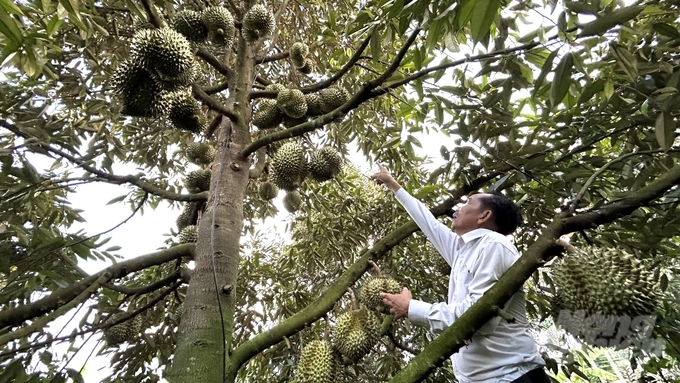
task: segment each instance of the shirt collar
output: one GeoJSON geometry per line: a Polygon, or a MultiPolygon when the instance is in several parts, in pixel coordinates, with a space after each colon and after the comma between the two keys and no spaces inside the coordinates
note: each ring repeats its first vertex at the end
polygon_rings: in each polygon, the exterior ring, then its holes
{"type": "Polygon", "coordinates": [[[479,228],[473,230],[466,233],[461,236],[460,237],[464,243],[467,243],[475,239],[476,239],[493,232],[494,231],[484,228],[479,228]]]}

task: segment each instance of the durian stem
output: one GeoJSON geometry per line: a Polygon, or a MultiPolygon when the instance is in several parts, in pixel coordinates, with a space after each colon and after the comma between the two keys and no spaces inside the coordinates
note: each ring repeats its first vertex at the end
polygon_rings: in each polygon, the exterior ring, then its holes
{"type": "Polygon", "coordinates": [[[288,338],[288,337],[283,336],[285,337],[283,337],[286,344],[288,350],[291,350],[292,348],[291,344],[288,338]]]}
{"type": "Polygon", "coordinates": [[[497,306],[493,306],[492,309],[496,312],[498,316],[504,319],[510,323],[514,323],[515,321],[515,317],[511,315],[497,306]]]}
{"type": "Polygon", "coordinates": [[[370,260],[368,262],[371,267],[373,268],[376,273],[376,275],[380,276],[381,275],[381,271],[379,267],[374,261],[370,260]]]}
{"type": "Polygon", "coordinates": [[[351,306],[353,310],[357,310],[358,308],[357,300],[356,299],[353,289],[350,287],[348,287],[347,290],[349,293],[351,302],[351,306]]]}
{"type": "Polygon", "coordinates": [[[327,315],[325,315],[323,316],[325,324],[324,335],[324,340],[328,341],[330,339],[330,335],[331,329],[330,323],[327,315]]]}
{"type": "Polygon", "coordinates": [[[567,242],[562,239],[559,239],[555,242],[559,245],[565,248],[565,249],[568,253],[572,253],[576,251],[576,249],[574,246],[567,242]]]}

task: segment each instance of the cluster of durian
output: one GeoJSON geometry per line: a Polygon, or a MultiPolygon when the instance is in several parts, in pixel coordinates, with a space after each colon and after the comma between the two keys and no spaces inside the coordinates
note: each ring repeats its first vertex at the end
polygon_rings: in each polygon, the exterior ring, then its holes
{"type": "Polygon", "coordinates": [[[352,362],[356,362],[368,354],[373,347],[381,339],[381,318],[375,311],[369,310],[366,306],[361,306],[357,309],[353,309],[345,312],[338,317],[333,330],[334,340],[334,344],[339,353],[348,361],[352,362]]]}
{"type": "Polygon", "coordinates": [[[258,4],[251,7],[244,15],[242,25],[242,34],[245,40],[249,42],[255,42],[263,38],[265,38],[271,35],[275,27],[275,21],[273,13],[267,9],[264,5],[258,4]]]}
{"type": "Polygon", "coordinates": [[[309,47],[304,43],[300,42],[296,42],[291,46],[290,51],[290,57],[293,64],[296,69],[305,74],[310,74],[312,71],[314,63],[309,54],[309,47]]]}
{"type": "Polygon", "coordinates": [[[220,6],[212,6],[206,8],[201,12],[186,10],[177,13],[171,21],[171,27],[183,35],[191,42],[197,44],[211,43],[217,46],[225,47],[229,48],[232,44],[235,29],[234,24],[234,19],[230,12],[225,8],[220,6]]]}
{"type": "Polygon", "coordinates": [[[188,226],[192,225],[196,225],[198,221],[198,216],[200,211],[205,203],[206,202],[191,202],[185,204],[182,211],[176,220],[177,229],[179,233],[188,226]]]}
{"type": "Polygon", "coordinates": [[[317,93],[311,93],[305,94],[298,89],[290,89],[280,84],[270,84],[264,90],[278,92],[276,99],[262,99],[257,105],[257,109],[253,115],[252,122],[258,129],[272,129],[277,127],[282,124],[287,127],[291,127],[306,122],[309,118],[319,116],[325,113],[332,111],[345,103],[349,98],[349,93],[345,89],[338,86],[332,86],[317,93]]]}
{"type": "Polygon", "coordinates": [[[191,44],[183,35],[170,28],[142,29],[135,33],[130,45],[131,56],[119,65],[112,78],[113,91],[123,103],[122,113],[134,117],[147,117],[156,118],[167,116],[177,128],[193,132],[199,132],[206,128],[206,119],[199,104],[188,91],[188,87],[196,78],[200,69],[192,52],[191,44]]]}
{"type": "Polygon", "coordinates": [[[104,330],[104,338],[108,346],[111,347],[116,346],[122,343],[130,341],[139,335],[141,331],[142,321],[142,317],[138,315],[126,321],[110,327],[104,330]]]}
{"type": "Polygon", "coordinates": [[[606,316],[626,316],[633,317],[653,314],[660,297],[660,290],[653,271],[649,269],[643,261],[639,260],[632,254],[620,248],[582,247],[568,253],[553,265],[552,276],[557,291],[551,302],[551,311],[557,321],[560,310],[568,310],[572,313],[583,309],[588,315],[600,314],[606,316]]]}
{"type": "Polygon", "coordinates": [[[332,179],[340,173],[342,165],[342,160],[338,152],[330,147],[324,147],[311,153],[309,161],[304,147],[294,142],[283,143],[275,153],[269,166],[269,180],[261,184],[259,190],[261,197],[266,200],[274,198],[278,193],[278,189],[282,189],[288,192],[283,200],[284,207],[291,212],[297,211],[302,203],[302,198],[297,190],[308,175],[317,182],[322,182],[332,179]]]}

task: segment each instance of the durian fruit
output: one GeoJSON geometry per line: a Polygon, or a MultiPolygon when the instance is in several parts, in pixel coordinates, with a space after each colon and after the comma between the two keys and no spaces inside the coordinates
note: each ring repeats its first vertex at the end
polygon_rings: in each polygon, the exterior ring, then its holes
{"type": "Polygon", "coordinates": [[[253,42],[271,35],[275,26],[274,16],[264,5],[258,4],[250,8],[244,16],[243,21],[242,32],[246,41],[253,42]]]}
{"type": "Polygon", "coordinates": [[[205,130],[207,126],[207,121],[199,103],[196,99],[187,93],[183,92],[175,92],[172,97],[172,106],[169,113],[169,118],[174,126],[179,129],[195,133],[199,133],[205,130]]]}
{"type": "Polygon", "coordinates": [[[121,113],[135,117],[152,117],[157,118],[168,114],[172,106],[172,97],[173,93],[165,90],[162,82],[158,81],[153,75],[141,66],[141,64],[133,60],[126,60],[118,66],[112,77],[112,85],[114,93],[121,99],[123,106],[121,113]]]}
{"type": "Polygon", "coordinates": [[[283,143],[274,155],[271,164],[269,168],[271,181],[280,188],[287,191],[292,191],[298,188],[306,176],[307,170],[307,162],[304,148],[296,143],[293,142],[283,143]]]}
{"type": "Polygon", "coordinates": [[[122,343],[131,341],[133,339],[141,332],[142,319],[140,315],[138,315],[126,321],[110,327],[104,330],[104,338],[108,346],[116,346],[122,343]]]}
{"type": "Polygon", "coordinates": [[[151,73],[156,75],[164,81],[172,82],[178,79],[187,77],[194,72],[195,60],[190,43],[182,34],[170,28],[162,28],[160,29],[146,29],[138,31],[133,37],[130,48],[132,58],[151,73]]]}
{"type": "Polygon", "coordinates": [[[260,129],[270,129],[278,126],[283,121],[284,115],[277,106],[277,101],[273,99],[262,99],[258,104],[257,111],[253,115],[252,124],[260,129]]]}
{"type": "Polygon", "coordinates": [[[179,234],[178,239],[179,244],[189,243],[193,243],[197,242],[198,239],[197,226],[193,225],[189,225],[184,228],[179,234]]]}
{"type": "Polygon", "coordinates": [[[314,62],[311,58],[307,58],[302,66],[296,68],[303,74],[311,74],[314,67],[314,62]]]}
{"type": "Polygon", "coordinates": [[[154,29],[155,27],[152,23],[145,19],[144,18],[134,17],[133,20],[132,27],[135,32],[145,29],[154,29]]]}
{"type": "Polygon", "coordinates": [[[321,103],[321,96],[317,93],[309,93],[305,95],[307,106],[307,116],[313,117],[318,116],[324,114],[321,103]]]}
{"type": "Polygon", "coordinates": [[[320,92],[322,110],[326,113],[330,112],[336,109],[345,103],[349,98],[349,93],[345,89],[338,86],[332,86],[324,89],[320,92]]]}
{"type": "Polygon", "coordinates": [[[267,91],[281,91],[286,89],[285,85],[273,83],[271,84],[266,86],[265,89],[267,91]]]}
{"type": "Polygon", "coordinates": [[[230,47],[234,36],[234,19],[230,12],[226,8],[218,6],[213,6],[205,9],[201,14],[201,19],[206,26],[208,31],[208,40],[214,44],[226,47],[230,47]]]}
{"type": "Polygon", "coordinates": [[[375,311],[388,314],[390,309],[390,307],[384,304],[380,295],[381,292],[392,294],[399,294],[402,290],[402,286],[394,279],[388,276],[380,275],[375,276],[370,276],[365,279],[359,291],[358,296],[359,302],[368,308],[375,311]]]}
{"type": "Polygon", "coordinates": [[[294,118],[302,118],[307,112],[307,105],[305,95],[298,89],[286,89],[279,92],[276,101],[278,108],[288,116],[294,118]]]}
{"type": "Polygon", "coordinates": [[[327,146],[319,150],[312,152],[309,163],[309,174],[315,181],[322,182],[332,179],[340,173],[342,164],[342,160],[338,152],[331,147],[327,146]]]}
{"type": "Polygon", "coordinates": [[[213,162],[215,157],[216,151],[212,145],[208,143],[192,142],[187,146],[185,150],[185,154],[188,160],[193,163],[199,165],[207,165],[213,162]]]}
{"type": "Polygon", "coordinates": [[[180,303],[170,310],[169,315],[170,319],[178,324],[180,321],[184,306],[184,302],[183,302],[181,303],[180,303]]]}
{"type": "Polygon", "coordinates": [[[290,56],[293,63],[296,68],[300,68],[305,65],[305,61],[309,53],[309,49],[307,45],[301,42],[296,42],[291,46],[290,51],[290,56]]]}
{"type": "Polygon", "coordinates": [[[202,14],[198,12],[190,10],[184,10],[177,13],[171,20],[171,27],[184,36],[191,42],[202,44],[205,43],[208,37],[208,28],[204,21],[203,22],[202,14]]]}
{"type": "Polygon", "coordinates": [[[337,355],[329,341],[322,340],[315,340],[308,343],[303,349],[296,367],[294,382],[298,383],[330,383],[334,380],[338,363],[337,355]]]}
{"type": "Polygon", "coordinates": [[[208,191],[210,187],[211,173],[209,169],[200,169],[188,173],[186,177],[184,182],[185,186],[190,193],[197,193],[205,191],[208,191]]]}
{"type": "Polygon", "coordinates": [[[379,340],[381,336],[380,330],[381,322],[377,314],[365,307],[362,307],[357,310],[352,310],[345,312],[339,316],[333,329],[334,335],[334,345],[339,352],[350,361],[355,362],[364,357],[379,340]]]}
{"type": "Polygon", "coordinates": [[[186,203],[182,211],[176,220],[177,229],[181,232],[185,227],[195,224],[197,222],[193,222],[194,210],[194,203],[186,203]]]}
{"type": "Polygon", "coordinates": [[[264,200],[269,200],[273,199],[278,195],[279,189],[274,183],[268,181],[260,184],[258,188],[258,193],[260,197],[264,200]]]}
{"type": "MultiPolygon", "coordinates": [[[[661,293],[654,275],[655,271],[626,251],[619,248],[583,247],[568,253],[553,265],[552,277],[557,292],[551,301],[551,312],[557,325],[588,343],[595,341],[595,335],[602,328],[616,328],[617,323],[606,323],[626,316],[632,318],[653,314],[659,301],[661,293]],[[588,320],[576,317],[578,312],[584,312],[588,320]],[[600,317],[599,321],[593,321],[594,317],[600,317]]],[[[602,333],[599,338],[606,340],[611,336],[602,333]]]]}
{"type": "Polygon", "coordinates": [[[619,248],[583,247],[566,255],[553,265],[553,279],[566,309],[574,311],[583,310],[591,314],[598,313],[619,316],[627,315],[631,317],[653,314],[659,300],[660,291],[654,277],[654,270],[649,270],[644,263],[631,254],[619,248]]]}
{"type": "Polygon", "coordinates": [[[287,193],[284,198],[282,202],[285,209],[291,213],[293,213],[300,209],[302,202],[302,197],[298,191],[294,190],[287,193]]]}

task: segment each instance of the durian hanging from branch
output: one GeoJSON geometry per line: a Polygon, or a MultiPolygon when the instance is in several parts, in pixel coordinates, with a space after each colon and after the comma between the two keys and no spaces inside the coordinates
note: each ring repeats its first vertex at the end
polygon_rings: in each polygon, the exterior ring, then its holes
{"type": "Polygon", "coordinates": [[[379,316],[375,312],[357,304],[353,291],[349,289],[352,304],[350,310],[343,313],[337,318],[333,331],[334,346],[347,361],[354,363],[358,361],[371,351],[372,347],[381,339],[381,321],[379,316]]]}
{"type": "Polygon", "coordinates": [[[243,18],[242,27],[241,31],[246,41],[251,42],[255,42],[271,35],[275,27],[275,22],[273,13],[270,11],[262,4],[258,4],[251,7],[245,14],[243,18]]]}

